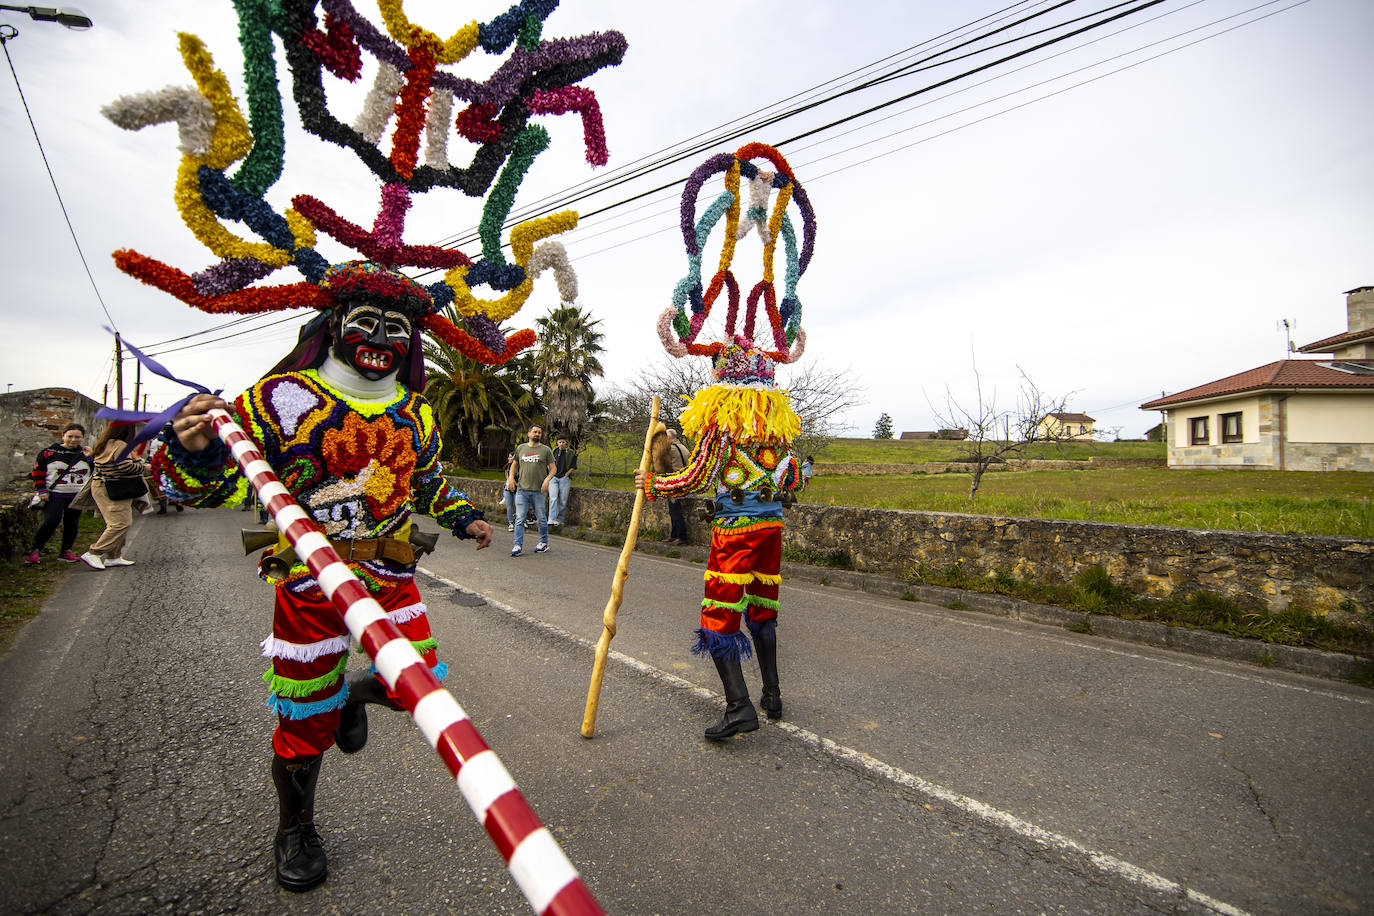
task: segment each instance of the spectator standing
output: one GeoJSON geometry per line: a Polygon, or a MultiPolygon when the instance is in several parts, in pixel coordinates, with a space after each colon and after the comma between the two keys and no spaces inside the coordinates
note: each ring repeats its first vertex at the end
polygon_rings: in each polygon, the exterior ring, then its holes
{"type": "MultiPolygon", "coordinates": [[[[654,473],[661,475],[670,475],[675,474],[685,468],[690,454],[687,447],[680,441],[675,430],[668,428],[666,432],[666,446],[654,455],[654,473]]],[[[679,546],[687,544],[687,532],[684,519],[681,499],[669,497],[666,501],[670,522],[670,535],[665,544],[672,546],[679,546]]]]}
{"type": "Polygon", "coordinates": [[[79,559],[72,551],[78,531],[81,510],[71,508],[72,501],[88,482],[92,472],[90,452],[82,447],[85,431],[81,424],[71,422],[62,431],[60,440],[40,452],[31,474],[37,493],[35,498],[42,504],[43,518],[25,562],[33,565],[40,563],[40,552],[60,524],[62,531],[60,559],[66,562],[75,562],[79,559]]]}
{"type": "Polygon", "coordinates": [[[577,468],[578,452],[569,447],[569,438],[561,433],[556,440],[556,447],[553,451],[556,468],[554,476],[550,484],[549,497],[548,526],[559,526],[563,524],[567,505],[571,489],[571,474],[577,468]]]}
{"type": "Polygon", "coordinates": [[[537,423],[529,428],[527,442],[516,446],[513,453],[515,459],[507,476],[506,489],[514,494],[515,504],[514,541],[511,556],[522,555],[525,523],[531,507],[535,510],[540,539],[534,551],[539,554],[548,550],[548,529],[545,500],[557,468],[552,449],[541,442],[543,430],[537,423]]]}
{"type": "MultiPolygon", "coordinates": [[[[514,493],[503,484],[502,489],[502,503],[505,508],[509,531],[513,532],[515,528],[515,518],[514,493]]],[[[503,472],[504,480],[509,480],[515,460],[513,453],[508,452],[503,472]]]]}
{"type": "Polygon", "coordinates": [[[802,483],[802,488],[804,491],[811,481],[813,473],[813,458],[807,455],[804,460],[801,467],[802,483]]]}
{"type": "Polygon", "coordinates": [[[101,570],[111,567],[131,566],[134,562],[122,556],[128,530],[132,523],[134,499],[147,496],[148,492],[144,477],[146,466],[143,460],[131,455],[120,461],[119,457],[136,431],[134,425],[126,423],[112,423],[94,445],[94,476],[92,493],[106,528],[80,559],[94,569],[101,570]]]}

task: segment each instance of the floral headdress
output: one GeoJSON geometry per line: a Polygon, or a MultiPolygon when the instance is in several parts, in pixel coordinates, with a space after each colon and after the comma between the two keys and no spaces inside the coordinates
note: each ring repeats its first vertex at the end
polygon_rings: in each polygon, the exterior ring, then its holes
{"type": "Polygon", "coordinates": [[[128,130],[173,120],[179,123],[182,157],[174,196],[185,223],[220,262],[191,275],[128,248],[114,253],[118,268],[206,312],[248,314],[304,307],[331,309],[330,265],[314,246],[321,230],[394,277],[402,266],[446,270],[442,281],[418,288],[429,305],[416,324],[476,361],[501,365],[537,339],[530,328],[506,336],[499,325],[524,305],[540,272],[552,268],[563,300],[576,299],[576,281],[560,243],[542,240],[575,227],[578,215],[570,210],[515,225],[508,234],[513,263],[502,255],[501,231],[524,175],[551,139],[530,117],[575,112],[582,117],[587,160],[597,166],[608,160],[599,107],[593,92],[574,83],[623,59],[626,41],[617,31],[566,39],[541,39],[541,31],[558,0],[521,0],[487,23],[470,22],[446,40],[408,21],[402,0],[379,0],[384,31],[360,15],[349,0],[236,0],[248,109],[247,118],[199,37],[181,33],[180,52],[196,84],[123,98],[104,109],[108,118],[128,130]],[[380,206],[369,231],[311,195],[297,194],[283,213],[273,209],[264,196],[281,175],[285,145],[274,36],[283,44],[302,124],[311,134],[351,149],[382,183],[380,206]],[[483,257],[476,262],[457,249],[406,243],[403,223],[413,195],[439,186],[485,198],[479,231],[483,257]],[[378,70],[362,110],[350,125],[339,119],[325,102],[324,71],[350,82],[362,77],[364,54],[375,60],[378,70]],[[482,83],[441,71],[440,66],[460,62],[479,46],[492,55],[511,49],[510,57],[482,83]],[[479,147],[466,167],[448,163],[450,129],[479,147]],[[270,286],[252,285],[285,266],[294,267],[304,281],[270,286]],[[475,286],[488,286],[501,293],[492,299],[477,299],[475,286]],[[259,240],[239,236],[231,225],[240,222],[259,240]],[[381,142],[394,116],[389,153],[381,142]],[[316,18],[316,6],[324,8],[323,27],[316,18]],[[420,161],[421,132],[425,136],[424,163],[420,161]]]}
{"type": "Polygon", "coordinates": [[[795,292],[798,280],[809,264],[814,247],[815,219],[808,197],[783,156],[774,147],[750,142],[733,154],[725,153],[711,157],[690,175],[681,198],[681,228],[688,255],[689,269],[673,290],[673,307],[662,313],[657,324],[660,338],[667,352],[677,358],[690,354],[716,357],[725,347],[737,346],[753,351],[757,314],[762,302],[771,330],[771,348],[757,351],[774,362],[792,363],[804,352],[805,334],[801,327],[801,305],[795,292]],[[762,277],[747,294],[743,324],[739,326],[740,288],[731,268],[738,241],[756,227],[763,245],[762,277]],[[718,268],[704,291],[702,281],[702,256],[708,235],[724,216],[725,232],[718,268]],[[722,288],[728,293],[728,311],[722,340],[705,344],[696,341],[722,288]],[[697,196],[704,183],[716,173],[724,173],[725,189],[697,220],[695,216],[697,196]],[[785,259],[783,297],[779,303],[774,282],[774,259],[779,238],[783,241],[785,259]],[[794,201],[802,219],[802,245],[798,250],[796,231],[786,209],[794,201]],[[742,177],[750,183],[749,208],[742,207],[740,185],[742,177]],[[760,169],[755,160],[766,160],[776,171],[760,169]]]}
{"type": "Polygon", "coordinates": [[[714,383],[693,394],[679,418],[685,433],[692,438],[728,435],[736,442],[770,446],[784,445],[800,433],[800,421],[786,394],[775,387],[774,364],[795,362],[803,354],[806,338],[801,326],[801,305],[796,293],[797,281],[808,266],[814,249],[815,217],[808,198],[785,159],[774,147],[750,142],[734,153],[712,156],[692,173],[682,194],[681,223],[690,269],[674,288],[673,305],[659,316],[658,333],[667,353],[679,358],[690,354],[712,357],[714,383]],[[740,323],[740,287],[731,268],[738,241],[755,228],[763,245],[762,276],[745,297],[745,313],[740,323]],[[708,286],[703,290],[701,266],[706,239],[723,216],[726,225],[718,267],[708,286]],[[721,290],[727,291],[728,307],[722,340],[704,344],[697,339],[721,290]],[[716,173],[724,173],[725,189],[696,220],[696,198],[704,183],[716,173]],[[779,238],[783,241],[784,266],[783,298],[778,302],[773,264],[779,238]],[[761,304],[771,331],[771,347],[755,341],[755,328],[761,304]],[[802,244],[798,246],[797,234],[787,209],[794,202],[802,217],[802,244]],[[740,178],[749,181],[750,199],[747,209],[741,203],[740,178]],[[752,160],[764,160],[773,170],[762,169],[752,160]]]}

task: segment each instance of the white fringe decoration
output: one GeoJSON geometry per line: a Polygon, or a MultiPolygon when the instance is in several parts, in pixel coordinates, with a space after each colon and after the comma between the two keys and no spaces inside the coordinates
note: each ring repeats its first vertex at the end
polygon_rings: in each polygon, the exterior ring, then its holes
{"type": "Polygon", "coordinates": [[[394,112],[395,101],[404,85],[404,78],[398,69],[381,61],[372,87],[367,96],[362,110],[354,124],[354,128],[364,135],[368,142],[375,145],[380,141],[382,135],[394,112]]]}
{"type": "Polygon", "coordinates": [[[176,121],[179,129],[179,150],[186,155],[203,155],[208,153],[215,124],[213,105],[194,87],[169,86],[160,90],[121,97],[100,110],[105,117],[118,126],[127,130],[137,130],[150,125],[176,121]]]}
{"type": "Polygon", "coordinates": [[[349,648],[349,636],[334,637],[309,644],[295,644],[269,636],[261,642],[263,657],[280,658],[300,662],[311,662],[324,655],[347,652],[349,648]]]}
{"type": "Polygon", "coordinates": [[[449,168],[447,157],[448,132],[450,128],[453,94],[449,89],[435,89],[430,98],[426,127],[426,146],[425,159],[427,164],[436,169],[444,170],[449,168]]]}
{"type": "Polygon", "coordinates": [[[531,256],[527,269],[530,276],[536,278],[546,269],[553,268],[561,300],[567,303],[573,303],[578,297],[578,284],[576,275],[567,256],[563,245],[556,241],[548,241],[538,246],[531,256]]]}

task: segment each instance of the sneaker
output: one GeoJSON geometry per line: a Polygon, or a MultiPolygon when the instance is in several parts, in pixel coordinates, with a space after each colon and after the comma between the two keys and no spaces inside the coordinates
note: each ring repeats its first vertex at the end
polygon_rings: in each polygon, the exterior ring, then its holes
{"type": "Polygon", "coordinates": [[[106,567],[117,567],[130,566],[134,565],[134,561],[126,559],[121,556],[110,558],[106,558],[103,562],[106,567]]]}
{"type": "Polygon", "coordinates": [[[540,553],[547,552],[549,548],[548,542],[541,542],[536,546],[535,551],[536,553],[540,553]]]}
{"type": "Polygon", "coordinates": [[[88,551],[82,554],[79,559],[84,562],[93,569],[98,570],[105,570],[105,565],[102,558],[88,551]]]}
{"type": "Polygon", "coordinates": [[[518,557],[522,555],[522,548],[517,546],[512,549],[510,553],[510,557],[518,557]]]}
{"type": "MultiPolygon", "coordinates": [[[[36,565],[40,563],[40,554],[38,550],[34,550],[26,556],[24,563],[31,565],[36,565]]],[[[66,555],[65,553],[63,559],[66,555]]]]}
{"type": "Polygon", "coordinates": [[[79,557],[70,550],[64,550],[59,556],[60,561],[71,563],[79,562],[79,557]]]}
{"type": "Polygon", "coordinates": [[[508,532],[512,532],[516,529],[515,528],[514,524],[508,524],[507,530],[508,532]]]}

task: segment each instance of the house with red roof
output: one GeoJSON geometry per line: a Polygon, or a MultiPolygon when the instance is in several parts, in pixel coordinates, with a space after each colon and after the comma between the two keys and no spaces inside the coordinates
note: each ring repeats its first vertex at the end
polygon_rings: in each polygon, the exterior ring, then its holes
{"type": "Polygon", "coordinates": [[[1169,468],[1245,468],[1279,470],[1374,470],[1374,286],[1347,291],[1347,331],[1296,348],[1296,353],[1325,355],[1319,359],[1283,359],[1147,402],[1140,409],[1164,411],[1169,468]]]}

